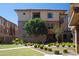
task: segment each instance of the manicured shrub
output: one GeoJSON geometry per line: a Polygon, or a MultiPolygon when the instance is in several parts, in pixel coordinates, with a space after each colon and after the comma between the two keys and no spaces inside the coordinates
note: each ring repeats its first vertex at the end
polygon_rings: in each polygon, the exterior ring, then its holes
{"type": "Polygon", "coordinates": [[[59,55],[60,54],[59,50],[57,50],[53,52],[55,53],[53,54],[59,55]]]}
{"type": "Polygon", "coordinates": [[[27,44],[24,45],[27,46],[27,44]]]}
{"type": "Polygon", "coordinates": [[[48,48],[49,47],[52,45],[48,44],[48,48]]]}
{"type": "Polygon", "coordinates": [[[50,43],[50,46],[53,46],[54,44],[55,43],[50,43]]]}
{"type": "Polygon", "coordinates": [[[40,47],[40,44],[37,44],[38,48],[40,47]]]}
{"type": "Polygon", "coordinates": [[[33,46],[35,44],[33,43],[28,42],[27,45],[29,46],[33,46]]]}
{"type": "Polygon", "coordinates": [[[32,44],[29,46],[34,46],[32,44]]]}
{"type": "Polygon", "coordinates": [[[33,46],[36,48],[38,48],[38,46],[36,45],[33,46]]]}
{"type": "Polygon", "coordinates": [[[62,46],[63,47],[65,47],[64,43],[62,46]]]}
{"type": "Polygon", "coordinates": [[[45,48],[43,49],[47,51],[48,48],[47,47],[43,47],[45,48]]]}
{"type": "Polygon", "coordinates": [[[68,45],[68,47],[71,47],[71,45],[68,45]]]}
{"type": "Polygon", "coordinates": [[[52,52],[52,48],[48,48],[48,51],[52,52]]]}
{"type": "Polygon", "coordinates": [[[54,46],[56,46],[56,43],[53,43],[54,46]]]}
{"type": "Polygon", "coordinates": [[[29,46],[33,46],[33,43],[30,43],[29,46]]]}
{"type": "Polygon", "coordinates": [[[29,47],[31,43],[29,42],[27,44],[29,47]]]}
{"type": "Polygon", "coordinates": [[[19,38],[15,38],[12,42],[17,45],[18,44],[23,44],[25,42],[23,40],[19,38]]]}
{"type": "Polygon", "coordinates": [[[66,49],[63,50],[64,53],[68,53],[68,50],[66,49]]]}
{"type": "Polygon", "coordinates": [[[44,47],[43,43],[41,46],[40,44],[40,49],[43,49],[44,47]]]}
{"type": "Polygon", "coordinates": [[[40,49],[43,49],[43,46],[41,46],[40,49]]]}
{"type": "Polygon", "coordinates": [[[57,44],[56,47],[59,47],[59,44],[57,44]]]}
{"type": "Polygon", "coordinates": [[[72,46],[75,48],[75,45],[72,46]]]}

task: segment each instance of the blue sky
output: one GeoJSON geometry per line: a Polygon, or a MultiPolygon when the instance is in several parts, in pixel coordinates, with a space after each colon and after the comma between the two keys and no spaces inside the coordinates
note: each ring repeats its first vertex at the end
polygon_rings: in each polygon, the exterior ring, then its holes
{"type": "Polygon", "coordinates": [[[59,3],[55,4],[57,3],[4,3],[6,4],[2,3],[2,5],[0,2],[0,16],[1,16],[12,22],[16,24],[18,24],[18,18],[14,10],[15,9],[28,9],[26,8],[30,9],[28,8],[32,9],[34,8],[37,9],[35,8],[41,9],[39,8],[43,9],[41,8],[45,9],[43,8],[48,9],[52,9],[65,10],[69,10],[69,4],[65,3],[57,4],[59,3]]]}

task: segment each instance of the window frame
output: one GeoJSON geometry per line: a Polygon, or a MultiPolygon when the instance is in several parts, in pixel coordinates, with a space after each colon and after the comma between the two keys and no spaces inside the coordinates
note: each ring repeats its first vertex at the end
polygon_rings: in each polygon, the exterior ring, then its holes
{"type": "Polygon", "coordinates": [[[47,18],[49,19],[53,18],[53,13],[48,13],[47,18]]]}
{"type": "Polygon", "coordinates": [[[32,15],[32,19],[36,18],[40,18],[40,12],[33,12],[32,15]],[[39,17],[34,16],[36,15],[39,15],[39,17]]]}

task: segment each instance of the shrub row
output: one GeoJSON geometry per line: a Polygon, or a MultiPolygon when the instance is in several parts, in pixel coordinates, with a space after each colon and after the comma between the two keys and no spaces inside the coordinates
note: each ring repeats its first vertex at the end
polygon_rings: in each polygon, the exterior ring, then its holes
{"type": "MultiPolygon", "coordinates": [[[[59,50],[55,50],[54,53],[54,54],[59,55],[60,54],[59,50]]],[[[65,49],[64,48],[63,53],[68,53],[68,51],[69,50],[65,49]]]]}
{"type": "Polygon", "coordinates": [[[33,46],[35,44],[33,43],[25,43],[25,46],[33,46]]]}
{"type": "Polygon", "coordinates": [[[52,48],[49,48],[45,46],[42,44],[41,45],[37,44],[33,46],[36,48],[44,49],[45,51],[49,50],[47,51],[52,51],[52,48]]]}
{"type": "Polygon", "coordinates": [[[59,46],[66,47],[64,46],[73,47],[75,48],[75,44],[71,43],[50,43],[49,42],[48,47],[54,46],[59,47],[59,46]]]}
{"type": "MultiPolygon", "coordinates": [[[[75,48],[75,45],[72,43],[50,43],[49,42],[48,47],[54,46],[59,47],[60,46],[65,47],[66,46],[71,47],[71,46],[75,48]]],[[[25,46],[30,46],[37,45],[41,46],[39,45],[44,45],[39,48],[43,49],[41,48],[45,45],[41,44],[31,43],[25,43],[25,46]]]]}
{"type": "MultiPolygon", "coordinates": [[[[43,50],[48,51],[52,52],[53,51],[52,48],[48,47],[47,47],[43,45],[41,45],[37,44],[33,46],[36,48],[45,49],[43,50]]],[[[54,54],[59,55],[60,54],[59,50],[55,50],[54,53],[54,54]]],[[[68,53],[68,51],[69,50],[65,49],[64,48],[63,53],[68,53]]]]}

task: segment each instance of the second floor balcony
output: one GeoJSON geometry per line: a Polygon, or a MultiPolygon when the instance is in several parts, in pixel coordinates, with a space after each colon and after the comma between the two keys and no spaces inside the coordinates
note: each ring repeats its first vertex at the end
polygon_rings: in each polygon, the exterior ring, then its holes
{"type": "Polygon", "coordinates": [[[79,21],[79,5],[78,7],[74,7],[74,10],[72,14],[69,18],[69,24],[70,26],[77,25],[79,21]]]}

